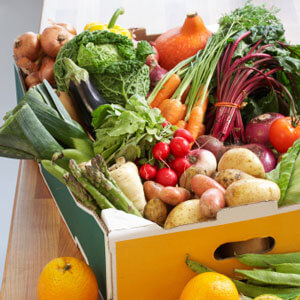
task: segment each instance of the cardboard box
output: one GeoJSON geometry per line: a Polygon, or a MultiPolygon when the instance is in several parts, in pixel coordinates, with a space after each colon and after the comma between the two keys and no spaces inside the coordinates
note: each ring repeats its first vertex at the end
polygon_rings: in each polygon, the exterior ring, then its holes
{"type": "MultiPolygon", "coordinates": [[[[41,168],[41,173],[71,234],[86,260],[95,272],[99,285],[100,291],[104,299],[133,300],[177,300],[185,284],[194,274],[185,264],[185,258],[188,253],[194,259],[222,273],[232,276],[234,268],[242,267],[240,263],[233,257],[233,253],[256,252],[270,251],[270,253],[276,253],[300,251],[300,234],[297,230],[300,218],[300,204],[286,207],[278,208],[276,202],[272,201],[252,204],[231,208],[225,208],[218,213],[216,220],[182,226],[168,230],[164,229],[149,221],[123,212],[111,209],[102,211],[101,219],[74,199],[67,187],[47,172],[41,168]]],[[[15,65],[15,76],[18,102],[22,97],[24,92],[24,83],[21,75],[15,65]]],[[[145,32],[140,34],[140,40],[145,36],[145,32]]]]}

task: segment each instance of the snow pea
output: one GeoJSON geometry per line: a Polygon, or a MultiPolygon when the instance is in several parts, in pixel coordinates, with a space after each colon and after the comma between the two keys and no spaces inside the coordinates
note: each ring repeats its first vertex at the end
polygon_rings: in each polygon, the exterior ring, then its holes
{"type": "Polygon", "coordinates": [[[300,263],[300,252],[293,252],[295,253],[275,254],[245,254],[238,256],[238,260],[244,264],[255,267],[268,267],[273,264],[292,263],[300,263]]]}
{"type": "Polygon", "coordinates": [[[281,264],[274,264],[270,266],[277,272],[284,273],[300,274],[300,263],[285,263],[281,264]]]}
{"type": "Polygon", "coordinates": [[[272,285],[288,286],[295,287],[299,287],[300,289],[300,275],[296,274],[278,273],[273,271],[256,269],[252,270],[244,270],[236,269],[235,272],[243,275],[248,278],[252,280],[255,280],[255,282],[265,285],[265,284],[272,285]]]}

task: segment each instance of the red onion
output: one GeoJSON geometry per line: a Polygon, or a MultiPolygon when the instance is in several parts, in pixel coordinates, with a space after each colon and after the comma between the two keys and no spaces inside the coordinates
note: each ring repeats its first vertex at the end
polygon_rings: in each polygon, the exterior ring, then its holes
{"type": "Polygon", "coordinates": [[[165,69],[160,66],[161,65],[156,64],[155,66],[150,67],[150,75],[151,87],[157,86],[155,85],[164,77],[167,72],[165,69]]]}
{"type": "Polygon", "coordinates": [[[272,150],[265,146],[261,144],[253,144],[255,143],[241,146],[250,150],[258,156],[262,163],[264,167],[266,173],[269,172],[275,168],[277,162],[274,154],[272,150]]]}
{"type": "Polygon", "coordinates": [[[247,125],[245,131],[245,136],[248,143],[256,143],[261,144],[267,146],[271,145],[269,139],[269,131],[272,123],[277,119],[285,117],[281,114],[272,112],[270,113],[266,113],[258,116],[252,119],[247,125]]]}

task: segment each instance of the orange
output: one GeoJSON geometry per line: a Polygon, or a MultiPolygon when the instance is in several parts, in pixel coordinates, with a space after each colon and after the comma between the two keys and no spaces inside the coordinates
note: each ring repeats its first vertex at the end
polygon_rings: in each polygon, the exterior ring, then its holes
{"type": "Polygon", "coordinates": [[[265,295],[261,295],[255,298],[254,300],[282,300],[282,298],[280,298],[274,295],[270,295],[266,294],[265,295]]]}
{"type": "Polygon", "coordinates": [[[61,258],[57,258],[49,262],[44,268],[40,276],[38,284],[38,299],[41,300],[98,300],[98,286],[96,278],[91,268],[84,262],[76,258],[70,257],[63,257],[61,258]]]}
{"type": "Polygon", "coordinates": [[[184,288],[181,295],[180,300],[205,300],[209,299],[214,300],[239,300],[239,294],[236,287],[230,278],[224,275],[214,272],[207,272],[198,275],[191,279],[184,288]]]}

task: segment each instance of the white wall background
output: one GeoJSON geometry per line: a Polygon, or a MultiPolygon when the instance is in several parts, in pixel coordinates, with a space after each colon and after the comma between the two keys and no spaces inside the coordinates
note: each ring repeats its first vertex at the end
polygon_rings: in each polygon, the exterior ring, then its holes
{"type": "MultiPolygon", "coordinates": [[[[16,98],[13,68],[12,50],[14,39],[20,34],[27,31],[38,31],[40,20],[42,0],[0,0],[0,35],[1,39],[0,46],[0,124],[2,125],[2,119],[6,112],[11,109],[16,105],[16,98]]],[[[2,276],[4,265],[12,210],[19,162],[16,160],[0,158],[0,285],[1,287],[2,276]]]]}
{"type": "MultiPolygon", "coordinates": [[[[58,21],[74,23],[80,32],[87,22],[95,21],[108,22],[111,15],[117,7],[122,6],[126,9],[125,15],[121,16],[118,23],[126,27],[146,27],[149,33],[159,33],[175,26],[180,26],[184,21],[186,12],[197,11],[203,18],[206,24],[215,24],[221,15],[243,4],[246,0],[136,0],[112,0],[108,1],[100,0],[44,0],[44,16],[42,24],[42,29],[48,25],[48,18],[58,21]]],[[[0,120],[4,116],[5,112],[13,108],[16,103],[13,69],[12,64],[12,48],[14,39],[17,35],[27,31],[38,31],[42,4],[42,0],[0,0],[0,35],[1,39],[0,46],[0,120]]],[[[18,161],[0,158],[0,285],[1,282],[6,250],[17,175],[18,161]]],[[[286,28],[288,39],[294,42],[300,43],[300,0],[252,0],[255,4],[267,3],[267,6],[275,5],[281,9],[279,16],[286,28]]]]}

